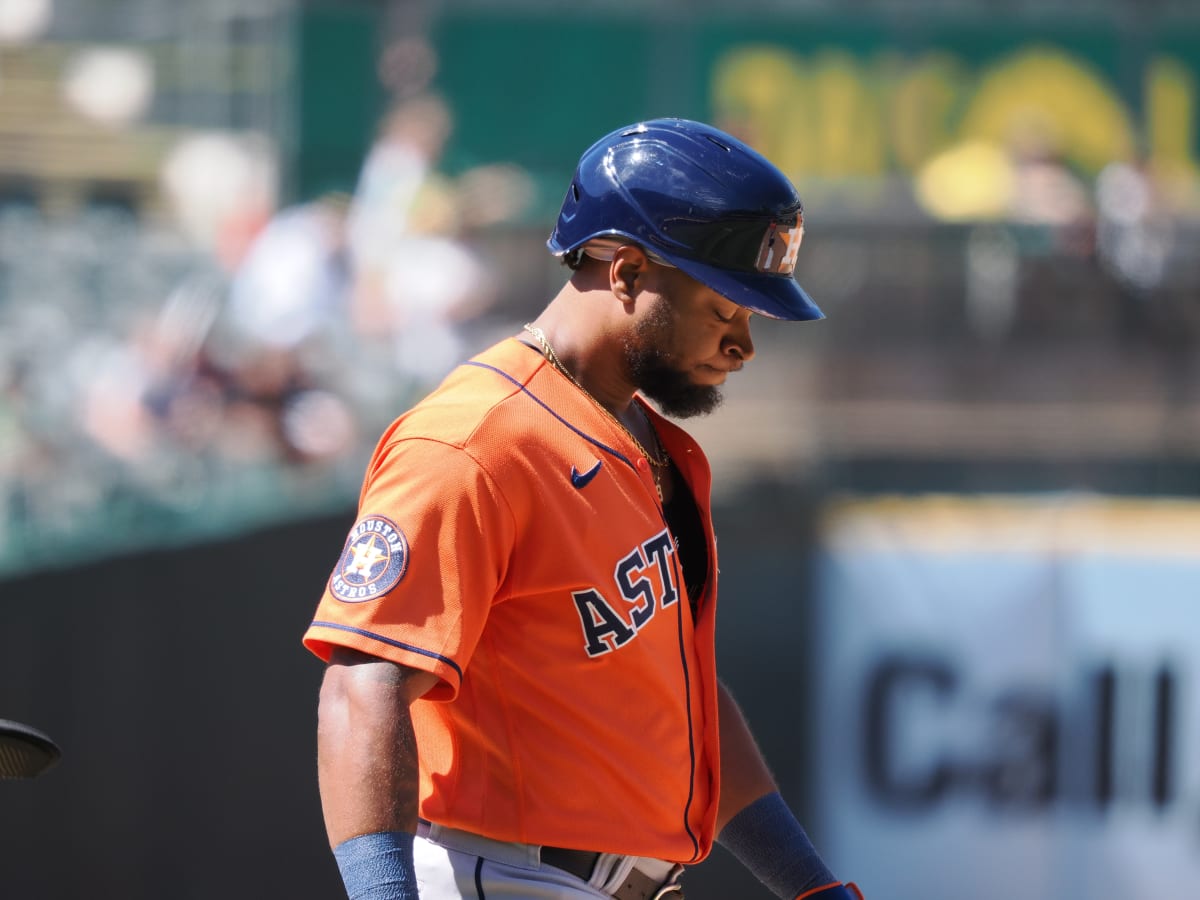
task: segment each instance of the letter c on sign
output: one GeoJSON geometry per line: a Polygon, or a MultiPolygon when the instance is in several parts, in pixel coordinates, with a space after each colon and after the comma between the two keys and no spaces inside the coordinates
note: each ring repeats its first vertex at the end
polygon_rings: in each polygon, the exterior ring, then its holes
{"type": "Polygon", "coordinates": [[[947,761],[934,759],[927,766],[903,769],[896,762],[898,743],[896,731],[903,705],[902,698],[918,691],[924,692],[943,702],[955,689],[957,678],[950,666],[935,658],[910,656],[883,657],[873,669],[867,683],[865,703],[864,752],[865,774],[868,787],[877,798],[888,805],[901,808],[918,809],[934,805],[945,793],[953,779],[952,767],[947,761]]]}

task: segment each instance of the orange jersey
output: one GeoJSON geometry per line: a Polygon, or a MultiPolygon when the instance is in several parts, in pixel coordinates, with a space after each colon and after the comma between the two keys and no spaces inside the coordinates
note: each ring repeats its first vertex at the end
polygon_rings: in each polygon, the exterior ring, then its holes
{"type": "Polygon", "coordinates": [[[357,519],[303,642],[324,660],[338,644],[438,675],[440,684],[412,707],[420,761],[421,817],[497,839],[692,862],[705,858],[713,842],[719,785],[715,657],[716,554],[710,519],[710,469],[702,451],[686,433],[647,407],[662,442],[695,497],[707,546],[707,575],[698,596],[688,597],[676,548],[646,463],[620,428],[538,353],[517,340],[506,340],[455,370],[433,394],[395,422],[381,440],[366,473],[357,519]]]}

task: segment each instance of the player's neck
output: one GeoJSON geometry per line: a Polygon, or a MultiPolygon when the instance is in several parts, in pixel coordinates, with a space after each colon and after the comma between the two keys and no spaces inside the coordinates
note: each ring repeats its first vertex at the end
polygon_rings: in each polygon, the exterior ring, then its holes
{"type": "Polygon", "coordinates": [[[532,324],[544,336],[548,351],[546,355],[554,361],[595,400],[620,419],[638,412],[629,408],[637,387],[627,377],[624,359],[624,347],[619,323],[608,321],[614,299],[606,290],[581,290],[574,280],[564,287],[532,324]]]}
{"type": "Polygon", "coordinates": [[[547,359],[602,406],[620,419],[638,413],[630,408],[636,388],[624,377],[620,345],[610,346],[606,341],[584,333],[575,325],[543,315],[530,324],[546,345],[539,347],[547,359]]]}

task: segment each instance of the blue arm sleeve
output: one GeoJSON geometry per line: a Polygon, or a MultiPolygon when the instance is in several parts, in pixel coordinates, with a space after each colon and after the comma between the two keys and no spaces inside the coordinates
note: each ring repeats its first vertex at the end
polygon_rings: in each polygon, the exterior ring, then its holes
{"type": "Polygon", "coordinates": [[[789,900],[816,889],[840,884],[823,862],[804,830],[777,791],[763,797],[746,807],[729,821],[718,836],[718,842],[730,850],[739,861],[778,897],[789,900]]]}
{"type": "Polygon", "coordinates": [[[413,834],[390,831],[357,836],[338,845],[334,850],[334,855],[350,900],[419,900],[413,858],[413,834]]]}

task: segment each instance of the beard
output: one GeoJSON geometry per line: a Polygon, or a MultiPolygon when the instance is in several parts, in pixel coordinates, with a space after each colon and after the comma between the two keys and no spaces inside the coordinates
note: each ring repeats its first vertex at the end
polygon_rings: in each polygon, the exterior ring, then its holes
{"type": "Polygon", "coordinates": [[[673,344],[674,328],[669,300],[661,295],[655,302],[649,315],[637,325],[634,337],[625,343],[625,359],[632,381],[640,391],[657,404],[665,415],[675,418],[687,418],[709,414],[721,404],[723,398],[718,386],[693,384],[688,373],[673,367],[671,353],[667,348],[673,344]]]}

